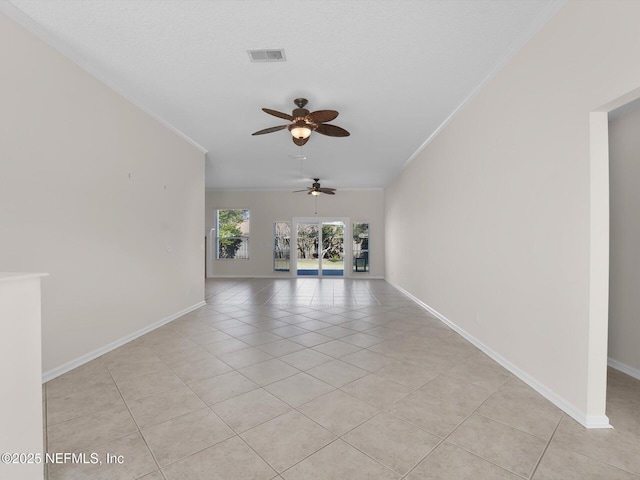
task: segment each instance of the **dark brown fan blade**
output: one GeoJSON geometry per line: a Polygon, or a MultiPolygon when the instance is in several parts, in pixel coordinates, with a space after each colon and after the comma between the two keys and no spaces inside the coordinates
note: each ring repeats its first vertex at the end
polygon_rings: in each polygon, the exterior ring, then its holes
{"type": "Polygon", "coordinates": [[[336,111],[332,110],[320,110],[309,113],[306,117],[306,119],[316,124],[321,123],[328,122],[336,118],[340,114],[336,111]]]}
{"type": "Polygon", "coordinates": [[[264,134],[271,133],[284,129],[288,127],[288,125],[282,125],[280,126],[272,127],[268,128],[252,133],[252,135],[259,135],[264,134]]]}
{"type": "Polygon", "coordinates": [[[293,121],[293,117],[289,114],[281,112],[266,108],[261,108],[264,112],[274,116],[288,120],[293,121]]]}
{"type": "Polygon", "coordinates": [[[307,187],[309,188],[307,188],[302,190],[293,191],[292,193],[306,192],[312,188],[307,187]]]}
{"type": "Polygon", "coordinates": [[[292,138],[293,141],[296,145],[301,146],[302,146],[306,144],[310,137],[304,138],[306,139],[301,139],[293,137],[292,138]]]}
{"type": "Polygon", "coordinates": [[[329,188],[324,188],[324,187],[319,189],[320,192],[331,195],[335,195],[335,190],[337,189],[329,188]]]}
{"type": "Polygon", "coordinates": [[[334,125],[328,124],[320,124],[315,131],[321,134],[329,136],[338,137],[345,137],[350,135],[350,133],[344,129],[340,127],[334,125]]]}

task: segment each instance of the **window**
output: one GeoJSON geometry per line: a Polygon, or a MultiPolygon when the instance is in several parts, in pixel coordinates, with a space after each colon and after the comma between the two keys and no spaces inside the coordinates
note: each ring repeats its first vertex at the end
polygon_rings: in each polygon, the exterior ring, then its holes
{"type": "Polygon", "coordinates": [[[291,230],[290,222],[275,222],[274,227],[274,271],[290,271],[290,252],[291,230]]]}
{"type": "Polygon", "coordinates": [[[353,253],[353,272],[369,272],[369,223],[353,223],[353,245],[352,249],[353,253]]]}
{"type": "Polygon", "coordinates": [[[222,209],[217,210],[216,221],[216,259],[249,259],[249,224],[250,214],[249,210],[243,209],[222,209]]]}

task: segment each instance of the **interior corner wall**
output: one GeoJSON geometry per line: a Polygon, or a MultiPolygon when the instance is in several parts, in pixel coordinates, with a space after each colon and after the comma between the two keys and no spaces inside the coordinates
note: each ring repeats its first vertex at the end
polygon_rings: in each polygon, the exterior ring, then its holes
{"type": "Polygon", "coordinates": [[[204,216],[204,153],[135,106],[6,16],[0,14],[0,176],[0,270],[50,273],[42,283],[43,372],[56,371],[137,332],[203,302],[204,288],[202,223],[204,216]]]}
{"type": "MultiPolygon", "coordinates": [[[[640,63],[632,62],[640,48],[636,19],[640,17],[640,2],[612,1],[569,1],[458,113],[385,190],[386,278],[418,298],[530,381],[585,425],[594,417],[604,418],[605,385],[597,387],[599,399],[592,399],[589,381],[590,259],[590,112],[639,87],[640,63]],[[421,240],[420,256],[405,246],[403,231],[421,240]]],[[[602,353],[602,369],[606,368],[606,353],[602,353]]]]}
{"type": "Polygon", "coordinates": [[[384,274],[384,190],[338,190],[335,196],[321,195],[317,198],[306,194],[277,191],[206,191],[206,209],[205,232],[210,232],[215,225],[216,209],[250,209],[250,222],[249,259],[243,260],[215,259],[215,254],[210,247],[208,267],[208,275],[212,277],[292,277],[291,272],[274,272],[273,247],[274,221],[291,221],[295,217],[349,217],[351,222],[370,223],[370,273],[353,273],[352,278],[382,278],[384,274]]]}
{"type": "Polygon", "coordinates": [[[610,178],[610,271],[609,342],[608,355],[614,366],[640,379],[640,297],[637,291],[640,279],[640,188],[640,107],[635,109],[614,119],[609,122],[610,178]]]}

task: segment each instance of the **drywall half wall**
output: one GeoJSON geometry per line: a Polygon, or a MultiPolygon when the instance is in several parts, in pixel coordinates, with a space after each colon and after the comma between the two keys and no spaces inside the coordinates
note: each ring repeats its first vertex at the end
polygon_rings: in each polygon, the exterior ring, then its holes
{"type": "Polygon", "coordinates": [[[42,285],[43,372],[48,379],[126,338],[202,303],[204,297],[202,224],[204,217],[204,153],[135,106],[6,16],[0,14],[0,106],[0,271],[49,272],[42,285]]]}
{"type": "Polygon", "coordinates": [[[610,365],[640,379],[640,299],[637,291],[640,284],[640,188],[640,106],[639,102],[635,102],[633,109],[615,116],[609,121],[610,179],[610,291],[609,314],[609,347],[608,352],[610,365]]]}
{"type": "Polygon", "coordinates": [[[353,273],[353,278],[380,278],[384,276],[384,193],[382,189],[375,190],[339,190],[335,196],[323,195],[316,197],[302,193],[294,193],[282,191],[206,191],[206,217],[205,230],[208,235],[215,225],[216,209],[250,209],[250,258],[246,260],[234,259],[216,259],[213,250],[209,249],[208,275],[213,277],[220,276],[259,277],[282,276],[290,277],[290,272],[274,272],[273,250],[274,242],[274,221],[291,221],[295,217],[348,217],[351,222],[370,223],[370,273],[353,273]]]}
{"type": "Polygon", "coordinates": [[[593,111],[639,87],[640,63],[628,61],[640,50],[636,19],[640,16],[640,2],[613,1],[569,2],[476,94],[385,190],[386,278],[433,309],[579,421],[590,428],[609,425],[605,413],[606,383],[606,285],[607,271],[606,214],[600,218],[605,241],[593,241],[594,211],[590,204],[595,184],[602,194],[601,182],[608,182],[605,169],[592,175],[589,149],[598,145],[589,138],[593,111]],[[424,243],[419,258],[402,248],[402,234],[411,226],[424,243]],[[604,281],[596,279],[604,288],[593,288],[592,269],[606,272],[604,281]],[[604,304],[604,315],[590,315],[594,304],[604,304]],[[604,251],[605,264],[594,268],[592,260],[604,251]]]}

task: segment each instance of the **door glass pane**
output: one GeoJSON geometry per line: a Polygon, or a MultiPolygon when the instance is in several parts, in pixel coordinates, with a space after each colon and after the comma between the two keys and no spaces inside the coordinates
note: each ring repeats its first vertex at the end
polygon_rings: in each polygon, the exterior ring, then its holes
{"type": "Polygon", "coordinates": [[[297,275],[312,275],[317,276],[319,272],[319,254],[318,250],[319,236],[319,228],[318,224],[298,224],[297,229],[297,275]]]}
{"type": "Polygon", "coordinates": [[[323,276],[343,276],[344,272],[344,224],[341,222],[330,222],[322,224],[322,244],[321,267],[323,276]]]}
{"type": "Polygon", "coordinates": [[[290,234],[290,222],[275,222],[274,227],[274,271],[290,271],[290,243],[291,239],[290,234]]]}
{"type": "Polygon", "coordinates": [[[369,223],[353,223],[353,244],[352,248],[353,256],[353,271],[362,273],[365,272],[369,272],[369,223]]]}

